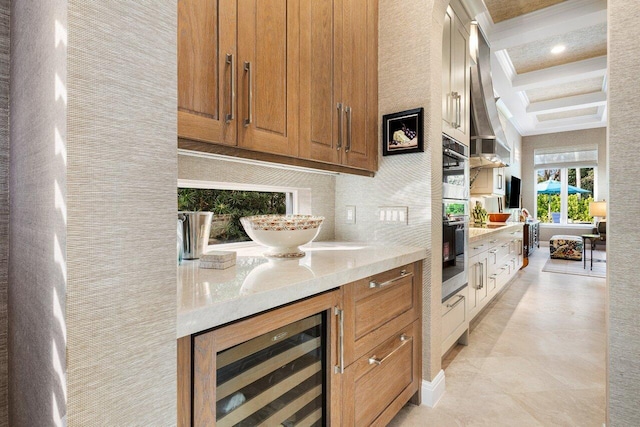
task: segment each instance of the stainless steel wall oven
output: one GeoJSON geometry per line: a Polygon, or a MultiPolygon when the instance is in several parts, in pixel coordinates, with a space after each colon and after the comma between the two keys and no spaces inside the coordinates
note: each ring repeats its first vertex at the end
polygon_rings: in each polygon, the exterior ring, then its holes
{"type": "Polygon", "coordinates": [[[443,230],[442,257],[443,261],[442,268],[442,299],[444,300],[466,285],[468,281],[467,265],[468,261],[469,193],[469,170],[468,147],[455,140],[443,134],[443,206],[442,210],[443,230]]]}

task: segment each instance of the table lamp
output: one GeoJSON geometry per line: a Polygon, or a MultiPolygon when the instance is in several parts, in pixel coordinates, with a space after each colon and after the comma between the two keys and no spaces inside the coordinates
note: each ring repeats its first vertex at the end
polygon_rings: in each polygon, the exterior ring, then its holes
{"type": "Polygon", "coordinates": [[[590,216],[595,217],[599,217],[602,219],[600,220],[605,220],[606,216],[606,202],[604,201],[594,201],[589,203],[589,212],[590,216]]]}
{"type": "Polygon", "coordinates": [[[589,215],[593,217],[598,217],[601,219],[598,221],[596,221],[596,228],[600,233],[600,222],[606,222],[606,201],[594,201],[589,203],[589,215]]]}

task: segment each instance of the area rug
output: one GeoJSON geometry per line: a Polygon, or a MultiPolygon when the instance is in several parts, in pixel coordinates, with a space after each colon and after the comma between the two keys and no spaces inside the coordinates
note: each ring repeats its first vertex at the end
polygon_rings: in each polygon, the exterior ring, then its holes
{"type": "Polygon", "coordinates": [[[579,261],[556,259],[548,259],[541,271],[548,272],[577,275],[588,276],[593,277],[606,278],[606,251],[593,250],[593,257],[594,259],[592,271],[590,268],[590,252],[588,249],[586,252],[587,259],[586,264],[586,268],[583,268],[583,261],[579,261]]]}

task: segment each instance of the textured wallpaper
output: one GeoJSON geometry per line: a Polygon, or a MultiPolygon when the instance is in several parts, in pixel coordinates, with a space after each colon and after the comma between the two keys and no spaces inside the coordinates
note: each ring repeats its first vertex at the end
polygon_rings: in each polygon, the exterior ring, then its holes
{"type": "Polygon", "coordinates": [[[61,31],[66,25],[66,2],[61,0],[37,3],[13,1],[11,12],[11,40],[10,97],[11,101],[10,130],[11,147],[10,158],[10,208],[9,323],[11,327],[9,334],[10,363],[9,372],[10,426],[62,425],[66,411],[65,403],[66,389],[64,374],[66,338],[64,313],[66,277],[65,258],[66,234],[64,139],[66,135],[66,111],[64,85],[66,74],[66,48],[61,31]]]}
{"type": "Polygon", "coordinates": [[[10,7],[10,0],[1,0],[0,5],[0,427],[8,426],[8,351],[7,347],[8,333],[7,298],[8,284],[8,258],[9,244],[8,239],[9,219],[9,89],[10,7]]]}
{"type": "Polygon", "coordinates": [[[640,425],[640,407],[637,400],[640,395],[640,366],[637,358],[640,353],[639,312],[640,297],[638,282],[638,259],[640,255],[640,230],[636,224],[640,215],[640,189],[637,176],[640,166],[638,136],[640,132],[640,122],[636,118],[640,103],[636,95],[640,68],[640,58],[638,54],[640,40],[637,35],[637,23],[640,18],[640,6],[636,0],[617,0],[608,2],[609,48],[608,61],[609,95],[608,104],[609,126],[609,206],[607,219],[608,225],[608,294],[609,298],[608,315],[609,348],[608,353],[608,415],[607,426],[623,426],[640,425]]]}
{"type": "Polygon", "coordinates": [[[405,1],[381,0],[379,4],[379,118],[386,114],[419,107],[425,107],[425,152],[383,157],[380,148],[379,170],[374,178],[340,175],[336,181],[336,238],[342,240],[373,241],[385,244],[413,245],[427,248],[430,256],[423,264],[424,293],[423,298],[423,377],[429,381],[440,371],[441,287],[441,273],[438,262],[440,251],[431,249],[441,244],[441,120],[440,107],[442,23],[446,4],[436,0],[436,11],[432,10],[432,3],[416,0],[405,1]],[[408,224],[402,225],[380,223],[377,209],[382,206],[408,206],[408,224]],[[356,224],[346,224],[346,205],[356,205],[356,224]],[[398,26],[396,19],[388,19],[389,16],[412,18],[402,20],[403,25],[398,26]],[[407,55],[406,52],[420,52],[414,55],[407,55]]]}
{"type": "Polygon", "coordinates": [[[86,0],[69,0],[68,5],[68,96],[67,249],[68,423],[73,426],[167,426],[176,424],[176,190],[177,168],[176,138],[177,72],[177,1],[101,2],[86,0]]]}

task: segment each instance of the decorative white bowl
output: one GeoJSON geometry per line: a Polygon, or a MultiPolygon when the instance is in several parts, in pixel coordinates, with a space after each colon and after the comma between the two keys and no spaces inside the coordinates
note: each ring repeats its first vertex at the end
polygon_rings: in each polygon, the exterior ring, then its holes
{"type": "Polygon", "coordinates": [[[241,217],[240,221],[249,237],[254,241],[270,249],[263,254],[268,257],[287,258],[295,258],[302,257],[306,254],[298,247],[310,242],[316,237],[320,230],[324,217],[308,215],[255,215],[257,216],[241,217]]]}

